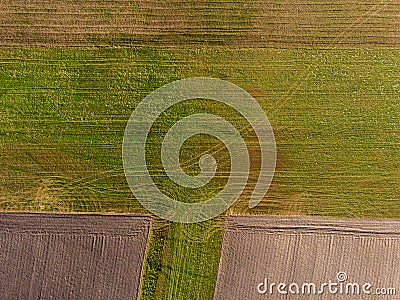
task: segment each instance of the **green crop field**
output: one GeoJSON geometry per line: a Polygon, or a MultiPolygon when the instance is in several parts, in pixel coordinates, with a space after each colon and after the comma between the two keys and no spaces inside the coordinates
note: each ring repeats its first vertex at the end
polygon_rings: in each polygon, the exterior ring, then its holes
{"type": "MultiPolygon", "coordinates": [[[[0,6],[0,211],[20,211],[148,213],[133,196],[125,179],[122,163],[122,144],[125,127],[132,112],[142,99],[157,88],[176,80],[191,77],[214,77],[229,81],[248,91],[261,105],[273,128],[277,146],[277,167],[272,185],[260,205],[253,209],[246,207],[259,171],[259,147],[252,130],[241,116],[221,104],[205,99],[180,103],[169,109],[157,119],[148,137],[146,148],[148,170],[159,189],[168,196],[184,202],[203,201],[218,193],[228,181],[230,163],[227,148],[217,139],[203,135],[194,136],[184,143],[180,153],[181,166],[189,175],[199,173],[198,158],[205,153],[213,153],[218,163],[217,175],[206,187],[192,190],[178,186],[165,174],[160,157],[162,137],[178,119],[197,112],[208,112],[221,115],[241,132],[251,155],[251,169],[248,184],[242,196],[225,214],[270,214],[400,218],[400,55],[399,6],[396,0],[381,1],[359,0],[348,2],[315,0],[295,1],[146,1],[93,1],[5,0],[0,6]]],[[[223,221],[220,217],[200,224],[180,224],[157,220],[152,229],[144,270],[141,299],[212,299],[223,231],[223,221]]]]}

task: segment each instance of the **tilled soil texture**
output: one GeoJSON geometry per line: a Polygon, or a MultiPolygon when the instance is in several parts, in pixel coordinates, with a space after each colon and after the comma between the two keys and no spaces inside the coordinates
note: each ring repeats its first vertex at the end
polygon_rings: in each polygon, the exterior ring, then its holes
{"type": "Polygon", "coordinates": [[[224,237],[214,299],[352,299],[396,299],[394,293],[400,293],[400,221],[385,219],[348,219],[313,217],[264,217],[228,217],[226,221],[226,230],[224,237]],[[280,286],[282,293],[278,292],[279,283],[286,284],[280,286]],[[331,282],[332,286],[322,286],[331,282]],[[364,293],[364,289],[371,294],[364,293]],[[368,288],[365,284],[371,284],[368,288]]]}
{"type": "Polygon", "coordinates": [[[92,215],[13,213],[0,213],[0,298],[5,300],[28,299],[138,299],[141,273],[151,221],[150,217],[134,215],[92,215]]]}
{"type": "Polygon", "coordinates": [[[0,45],[7,46],[130,46],[181,47],[215,46],[254,47],[360,47],[398,47],[400,43],[400,26],[398,21],[400,14],[400,6],[397,0],[376,1],[368,0],[344,1],[318,1],[314,0],[296,1],[244,1],[209,1],[205,0],[197,1],[149,1],[145,0],[133,1],[114,0],[106,1],[91,1],[5,0],[0,2],[0,45]]]}

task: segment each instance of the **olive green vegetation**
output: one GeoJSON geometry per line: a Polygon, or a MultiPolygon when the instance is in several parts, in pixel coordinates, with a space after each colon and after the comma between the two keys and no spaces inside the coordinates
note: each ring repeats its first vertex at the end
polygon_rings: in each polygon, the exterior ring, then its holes
{"type": "Polygon", "coordinates": [[[155,299],[156,288],[159,277],[163,268],[163,253],[164,247],[168,233],[169,224],[164,224],[161,222],[155,221],[152,226],[147,247],[147,252],[146,259],[143,270],[145,280],[143,280],[140,292],[140,299],[155,299]]]}
{"type": "MultiPolygon", "coordinates": [[[[161,271],[158,275],[157,285],[155,287],[155,299],[212,299],[219,260],[220,247],[222,236],[222,221],[218,219],[194,224],[183,224],[175,223],[171,224],[168,231],[168,235],[164,248],[162,267],[161,271]]],[[[144,299],[154,299],[149,297],[144,299]]]]}
{"type": "MultiPolygon", "coordinates": [[[[133,109],[143,97],[159,86],[177,78],[177,69],[172,62],[172,56],[167,52],[160,52],[152,50],[141,51],[104,49],[96,51],[48,49],[4,49],[0,52],[1,116],[2,177],[8,178],[0,188],[5,198],[0,207],[5,210],[22,209],[49,209],[48,198],[56,198],[61,210],[84,211],[106,211],[139,212],[143,211],[137,201],[134,201],[125,180],[122,168],[121,157],[122,136],[128,119],[133,109]]],[[[52,205],[51,210],[58,210],[58,205],[52,205]]]]}
{"type": "Polygon", "coordinates": [[[193,51],[185,52],[185,60],[193,62],[182,70],[185,77],[201,75],[222,78],[237,84],[250,92],[262,106],[274,129],[278,150],[278,165],[273,184],[264,202],[252,212],[261,214],[281,212],[295,214],[309,214],[351,217],[400,217],[400,167],[400,143],[400,50],[310,50],[294,49],[289,50],[249,50],[193,51]]]}
{"type": "MultiPolygon", "coordinates": [[[[246,209],[252,183],[229,213],[278,214],[308,214],[353,217],[400,217],[400,50],[376,50],[256,49],[236,50],[218,49],[210,50],[100,49],[4,49],[0,51],[0,148],[0,210],[115,212],[146,212],[131,194],[124,177],[121,158],[122,137],[126,124],[133,109],[151,91],[173,80],[196,76],[218,77],[239,85],[253,95],[263,108],[274,129],[278,152],[277,168],[273,183],[263,202],[253,210],[246,209]]],[[[213,292],[222,233],[221,223],[219,219],[191,225],[167,223],[155,226],[149,246],[141,295],[143,299],[210,299],[213,292]]],[[[192,190],[177,186],[163,172],[159,154],[163,135],[174,122],[186,115],[205,111],[220,114],[236,126],[249,141],[257,169],[257,143],[252,140],[244,119],[222,105],[204,99],[175,105],[156,121],[148,138],[147,157],[149,169],[158,187],[169,196],[185,202],[201,201],[213,195],[223,187],[229,171],[229,156],[226,149],[216,139],[201,135],[190,138],[181,150],[181,165],[190,174],[198,173],[197,157],[206,152],[213,153],[219,163],[216,179],[204,188],[192,190]]]]}

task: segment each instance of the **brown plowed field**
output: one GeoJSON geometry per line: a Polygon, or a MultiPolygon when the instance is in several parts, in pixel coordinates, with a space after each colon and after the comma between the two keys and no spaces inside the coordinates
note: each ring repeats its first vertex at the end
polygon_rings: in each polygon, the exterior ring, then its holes
{"type": "MultiPolygon", "coordinates": [[[[394,293],[390,288],[395,288],[398,295],[400,291],[400,220],[379,219],[375,220],[301,217],[275,217],[261,216],[259,217],[227,217],[226,231],[224,235],[220,262],[214,299],[352,299],[397,299],[395,295],[385,296],[375,294],[385,288],[386,293],[394,293]],[[287,288],[293,282],[300,286],[304,283],[315,283],[318,294],[307,294],[309,289],[305,286],[305,294],[291,294],[287,288]],[[271,283],[285,283],[288,294],[277,293],[277,285],[273,288],[272,292],[260,293],[257,289],[258,284],[263,283],[266,277],[268,288],[271,283]],[[352,294],[351,284],[359,284],[360,290],[364,283],[371,283],[370,294],[352,294]],[[330,294],[326,287],[320,295],[320,284],[330,282],[338,283],[336,294],[330,294]],[[337,277],[340,272],[346,273],[343,283],[343,294],[340,293],[340,286],[337,277]]],[[[291,291],[297,292],[294,284],[291,291]]],[[[259,288],[263,292],[264,284],[259,288]]]]}
{"type": "Polygon", "coordinates": [[[0,299],[4,300],[31,299],[137,299],[139,290],[141,273],[151,219],[144,216],[106,215],[33,214],[25,213],[0,213],[0,299]]]}
{"type": "Polygon", "coordinates": [[[321,47],[396,47],[400,45],[400,6],[398,0],[375,1],[369,0],[341,1],[321,1],[315,0],[293,1],[244,1],[183,1],[179,0],[167,1],[126,1],[120,0],[98,1],[2,0],[0,4],[0,45],[8,46],[151,46],[182,47],[180,46],[218,45],[244,47],[290,47],[294,46],[321,47]]]}

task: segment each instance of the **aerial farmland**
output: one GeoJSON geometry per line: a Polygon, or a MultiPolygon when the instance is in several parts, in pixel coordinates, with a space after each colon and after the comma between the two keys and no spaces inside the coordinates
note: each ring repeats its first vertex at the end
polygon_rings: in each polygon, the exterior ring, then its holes
{"type": "MultiPolygon", "coordinates": [[[[206,299],[295,299],[294,295],[263,294],[256,291],[263,279],[291,282],[324,282],[345,271],[348,280],[370,281],[376,287],[387,288],[385,296],[374,294],[367,299],[396,299],[395,290],[400,293],[398,248],[400,208],[400,8],[398,0],[380,2],[367,0],[243,1],[127,1],[123,0],[93,1],[4,0],[0,2],[0,209],[0,278],[11,280],[0,287],[0,299],[206,299]],[[123,161],[124,132],[133,112],[148,95],[168,84],[188,78],[216,78],[238,86],[254,98],[266,116],[273,131],[276,148],[276,162],[270,186],[258,205],[250,208],[249,202],[262,174],[263,144],[246,116],[213,99],[188,99],[168,108],[156,118],[146,137],[145,158],[148,172],[157,189],[170,199],[189,204],[202,203],[219,194],[229,182],[233,159],[226,144],[212,134],[196,134],[187,139],[178,152],[180,169],[191,178],[203,172],[202,157],[213,156],[216,163],[213,177],[205,186],[193,188],[178,183],[167,173],[163,158],[163,139],[174,125],[191,115],[206,113],[218,115],[237,129],[247,146],[249,161],[248,181],[238,199],[215,218],[196,223],[182,223],[164,219],[148,209],[132,191],[123,161]],[[347,252],[350,259],[319,265],[318,258],[328,260],[340,252],[347,252]],[[307,252],[314,254],[308,259],[315,267],[298,269],[307,252]],[[270,264],[271,270],[257,266],[270,264]]],[[[351,297],[336,295],[340,299],[366,299],[361,296],[351,297]]],[[[303,299],[336,299],[327,293],[319,298],[303,299]]]]}

